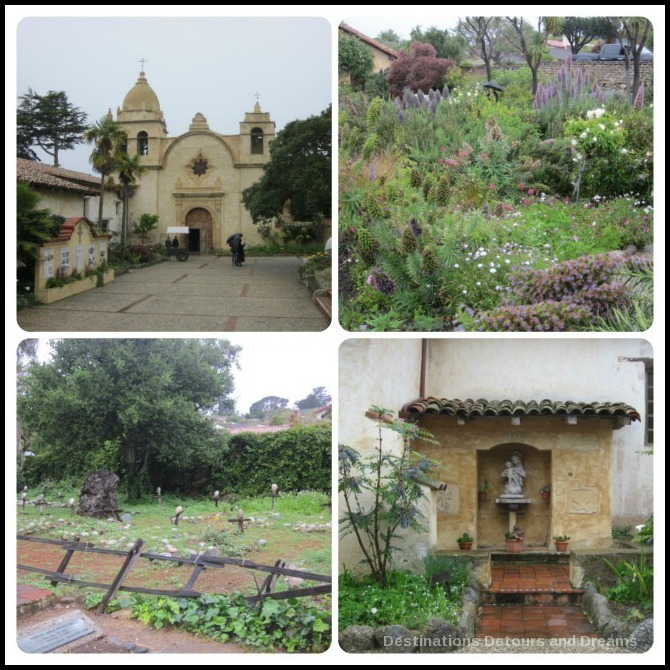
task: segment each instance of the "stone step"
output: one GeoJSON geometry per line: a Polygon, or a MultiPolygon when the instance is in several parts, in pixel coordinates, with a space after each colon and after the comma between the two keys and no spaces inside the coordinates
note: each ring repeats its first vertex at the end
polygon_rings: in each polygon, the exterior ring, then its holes
{"type": "Polygon", "coordinates": [[[509,605],[578,605],[582,603],[583,592],[580,590],[574,590],[566,592],[523,591],[519,590],[507,592],[494,592],[486,590],[481,592],[481,604],[509,605]]]}
{"type": "Polygon", "coordinates": [[[549,563],[499,563],[493,562],[491,569],[491,585],[482,591],[482,602],[489,604],[535,604],[540,605],[547,604],[577,604],[581,603],[583,591],[572,586],[569,580],[569,566],[565,564],[549,563]]]}
{"type": "Polygon", "coordinates": [[[525,551],[520,553],[502,552],[491,551],[491,560],[493,565],[532,565],[537,564],[568,565],[570,561],[570,554],[563,552],[535,551],[525,551]]]}

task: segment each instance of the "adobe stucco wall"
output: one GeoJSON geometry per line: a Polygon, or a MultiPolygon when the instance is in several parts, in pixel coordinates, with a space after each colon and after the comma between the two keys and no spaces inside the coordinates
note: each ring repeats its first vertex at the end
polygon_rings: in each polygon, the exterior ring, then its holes
{"type": "Polygon", "coordinates": [[[213,219],[209,239],[201,235],[202,250],[206,251],[210,248],[225,248],[225,241],[232,233],[243,232],[248,244],[260,244],[262,240],[241,200],[241,192],[259,180],[263,173],[262,165],[238,167],[237,158],[224,138],[208,132],[186,133],[178,139],[165,139],[161,141],[161,167],[150,168],[142,178],[142,186],[130,201],[131,217],[137,219],[143,213],[157,213],[159,217],[158,228],[150,235],[150,242],[158,242],[165,239],[167,226],[184,226],[188,213],[195,208],[205,209],[213,219]],[[201,176],[194,175],[188,167],[192,160],[200,155],[209,162],[207,173],[201,176]]]}
{"type": "MultiPolygon", "coordinates": [[[[535,506],[534,519],[519,517],[519,524],[527,530],[530,543],[547,544],[555,534],[567,534],[584,545],[596,544],[609,538],[612,526],[643,522],[653,509],[653,456],[644,455],[645,380],[644,363],[625,360],[654,358],[651,345],[643,339],[550,339],[429,338],[425,395],[438,397],[536,400],[617,401],[629,403],[641,413],[643,421],[612,431],[610,422],[584,418],[575,425],[554,424],[555,419],[527,418],[514,428],[509,418],[496,418],[455,427],[455,432],[445,432],[451,419],[425,417],[424,422],[447,446],[426,451],[442,459],[446,447],[449,453],[442,476],[450,485],[446,493],[429,493],[425,511],[436,510],[436,522],[428,535],[405,542],[408,559],[416,563],[434,541],[439,547],[456,549],[455,539],[465,530],[474,535],[482,527],[480,542],[498,544],[507,523],[492,502],[502,489],[501,469],[508,452],[521,449],[529,475],[525,487],[535,506]],[[492,488],[487,507],[478,508],[476,488],[486,476],[492,488]],[[552,486],[551,503],[540,500],[539,489],[546,483],[552,486]],[[454,501],[449,498],[458,489],[457,514],[452,514],[454,501]],[[577,509],[587,504],[587,512],[577,509]]],[[[397,410],[419,396],[421,339],[367,339],[346,340],[340,347],[339,441],[370,455],[376,435],[375,422],[363,415],[371,403],[397,410]]],[[[360,557],[350,536],[340,543],[340,562],[353,569],[360,557]]],[[[386,432],[385,445],[391,444],[392,433],[386,432]]]]}
{"type": "Polygon", "coordinates": [[[479,339],[430,340],[426,394],[430,396],[465,399],[470,398],[537,400],[617,401],[629,403],[641,413],[642,421],[613,432],[612,442],[612,522],[616,527],[642,523],[653,510],[653,457],[642,453],[645,448],[644,424],[646,408],[644,363],[623,361],[627,358],[653,358],[652,346],[643,339],[533,339],[483,340],[479,339]]]}
{"type": "Polygon", "coordinates": [[[526,546],[551,546],[554,535],[568,534],[574,548],[610,545],[611,534],[611,504],[609,480],[611,445],[611,422],[602,419],[580,418],[576,425],[567,425],[561,417],[522,417],[520,426],[512,426],[510,417],[482,417],[459,426],[455,417],[423,415],[420,424],[435,435],[440,446],[417,444],[416,448],[440,464],[440,479],[447,482],[447,491],[437,493],[437,550],[458,550],[456,539],[464,530],[476,539],[477,547],[502,547],[508,524],[508,510],[494,501],[503,491],[505,481],[501,476],[504,465],[514,451],[521,452],[527,477],[524,483],[524,493],[531,501],[525,514],[518,514],[517,523],[524,529],[526,546]],[[477,489],[486,478],[491,488],[487,502],[478,502],[477,489]],[[538,490],[548,483],[551,487],[551,501],[542,501],[538,490]]]}

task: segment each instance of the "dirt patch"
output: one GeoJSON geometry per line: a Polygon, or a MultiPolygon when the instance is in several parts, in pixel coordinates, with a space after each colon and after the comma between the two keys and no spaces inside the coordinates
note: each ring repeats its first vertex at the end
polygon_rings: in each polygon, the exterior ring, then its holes
{"type": "MultiPolygon", "coordinates": [[[[149,588],[179,589],[186,583],[193,570],[193,565],[169,561],[151,561],[141,558],[133,567],[124,584],[131,586],[141,586],[149,588]]],[[[260,585],[267,574],[233,566],[222,568],[206,568],[200,573],[194,588],[201,592],[225,594],[237,591],[247,594],[256,594],[256,584],[254,574],[260,585]]],[[[102,583],[111,583],[123,563],[123,557],[77,551],[73,556],[65,572],[87,581],[102,583]]],[[[17,549],[18,563],[56,571],[65,551],[58,546],[19,540],[17,549]]],[[[321,546],[322,541],[311,537],[302,539],[299,545],[285,544],[280,556],[276,555],[277,549],[255,552],[245,555],[251,560],[259,564],[272,565],[279,558],[287,562],[299,562],[301,555],[307,550],[321,546]]],[[[18,570],[18,576],[29,574],[18,570]]]]}
{"type": "MultiPolygon", "coordinates": [[[[87,610],[86,615],[104,631],[105,636],[77,648],[75,653],[247,653],[256,651],[248,647],[227,643],[221,643],[171,628],[155,630],[135,620],[129,619],[129,612],[123,611],[98,616],[87,610]]],[[[75,605],[58,604],[52,607],[19,619],[17,626],[17,634],[33,625],[79,608],[75,605]]]]}

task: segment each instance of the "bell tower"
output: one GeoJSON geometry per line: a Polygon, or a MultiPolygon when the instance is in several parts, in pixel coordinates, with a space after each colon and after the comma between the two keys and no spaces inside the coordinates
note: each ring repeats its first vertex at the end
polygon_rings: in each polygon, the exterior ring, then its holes
{"type": "Polygon", "coordinates": [[[271,120],[269,112],[262,112],[258,98],[252,111],[245,113],[244,121],[240,123],[240,143],[239,160],[241,164],[254,165],[262,165],[270,161],[269,146],[275,135],[275,123],[271,120]]]}
{"type": "Polygon", "coordinates": [[[144,71],[140,71],[139,76],[135,84],[129,91],[125,97],[122,106],[117,109],[117,121],[126,132],[128,136],[127,152],[130,156],[137,154],[140,158],[141,164],[147,167],[160,165],[161,156],[161,140],[167,137],[166,123],[156,94],[147,81],[144,71]]]}

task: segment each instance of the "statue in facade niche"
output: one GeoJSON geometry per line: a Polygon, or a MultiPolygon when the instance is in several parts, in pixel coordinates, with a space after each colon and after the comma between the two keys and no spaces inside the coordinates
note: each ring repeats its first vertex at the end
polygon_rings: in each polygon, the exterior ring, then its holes
{"type": "Polygon", "coordinates": [[[523,466],[522,460],[520,452],[516,451],[505,464],[501,476],[508,480],[503,491],[502,495],[512,495],[516,496],[523,495],[523,490],[524,480],[527,474],[523,466]]]}

